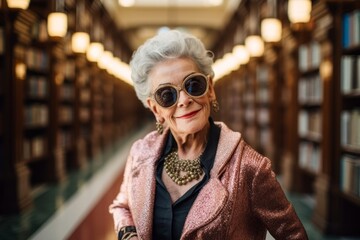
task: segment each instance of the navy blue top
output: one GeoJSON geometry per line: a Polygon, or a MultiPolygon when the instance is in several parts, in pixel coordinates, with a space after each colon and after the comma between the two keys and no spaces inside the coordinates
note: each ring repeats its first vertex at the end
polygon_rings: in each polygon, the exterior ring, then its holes
{"type": "Polygon", "coordinates": [[[210,129],[208,141],[206,148],[200,159],[202,168],[203,168],[205,175],[201,181],[190,189],[175,202],[173,204],[169,194],[161,178],[164,165],[164,159],[176,146],[176,142],[170,131],[162,156],[159,161],[156,172],[156,189],[153,220],[153,234],[152,238],[158,240],[176,240],[180,239],[184,224],[188,213],[202,187],[206,184],[210,177],[210,172],[213,166],[220,133],[220,128],[214,124],[213,120],[209,117],[210,129]]]}

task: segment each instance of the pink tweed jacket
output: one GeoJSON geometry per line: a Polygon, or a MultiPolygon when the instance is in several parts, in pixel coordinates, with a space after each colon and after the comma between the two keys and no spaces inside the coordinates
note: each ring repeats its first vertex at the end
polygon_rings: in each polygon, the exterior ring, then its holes
{"type": "MultiPolygon", "coordinates": [[[[286,198],[271,169],[271,162],[251,148],[242,138],[240,133],[231,131],[224,123],[216,122],[220,127],[221,131],[216,156],[210,179],[200,192],[188,214],[184,226],[181,239],[232,240],[256,240],[265,239],[267,230],[277,239],[307,239],[306,233],[292,206],[286,198]]],[[[117,233],[122,226],[136,226],[139,239],[152,239],[152,224],[156,182],[155,178],[156,162],[162,153],[168,130],[161,135],[154,132],[150,133],[144,138],[134,143],[130,151],[124,174],[124,179],[117,197],[109,207],[109,211],[113,214],[115,229],[117,233]]]]}

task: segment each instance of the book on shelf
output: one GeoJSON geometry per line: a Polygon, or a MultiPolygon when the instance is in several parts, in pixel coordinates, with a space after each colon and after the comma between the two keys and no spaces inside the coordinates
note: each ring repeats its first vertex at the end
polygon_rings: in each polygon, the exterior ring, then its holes
{"type": "Polygon", "coordinates": [[[29,69],[40,71],[46,71],[49,67],[49,56],[46,50],[33,48],[29,48],[31,49],[27,49],[26,60],[26,65],[27,65],[29,69]]]}
{"type": "Polygon", "coordinates": [[[343,48],[348,48],[358,46],[360,45],[360,10],[354,10],[356,11],[349,12],[344,14],[342,18],[342,44],[343,48]]]}
{"type": "Polygon", "coordinates": [[[73,135],[71,131],[67,130],[64,130],[59,132],[59,141],[61,148],[68,150],[73,146],[73,135]]]}
{"type": "Polygon", "coordinates": [[[64,124],[71,123],[73,120],[73,109],[71,107],[67,106],[61,106],[59,109],[59,115],[60,123],[64,124]]]}
{"type": "Polygon", "coordinates": [[[48,82],[46,78],[42,76],[30,76],[28,80],[28,88],[27,93],[28,91],[28,96],[33,97],[44,97],[48,96],[48,82]]]}
{"type": "Polygon", "coordinates": [[[65,100],[70,101],[74,99],[75,92],[74,87],[73,85],[69,84],[63,84],[60,88],[60,94],[59,92],[60,98],[61,100],[65,100]]]}
{"type": "Polygon", "coordinates": [[[90,102],[91,98],[91,93],[89,89],[82,89],[80,92],[80,100],[82,103],[86,103],[90,102]]]}
{"type": "Polygon", "coordinates": [[[25,138],[23,141],[23,159],[26,160],[30,160],[30,159],[44,156],[46,152],[46,138],[43,136],[35,136],[37,137],[29,138],[25,138]]]}
{"type": "Polygon", "coordinates": [[[354,109],[350,110],[347,110],[342,112],[341,117],[341,144],[345,146],[348,145],[352,146],[356,148],[360,149],[360,128],[359,130],[360,124],[360,109],[354,109]]]}
{"type": "Polygon", "coordinates": [[[41,41],[39,42],[44,42],[48,40],[47,25],[46,21],[45,20],[41,20],[36,22],[32,25],[31,34],[34,40],[41,41]]]}
{"type": "Polygon", "coordinates": [[[26,106],[24,110],[24,118],[25,126],[29,127],[46,126],[48,123],[48,117],[49,119],[48,112],[48,108],[46,105],[42,104],[35,104],[27,106],[26,106]]]}
{"type": "Polygon", "coordinates": [[[319,43],[315,41],[312,41],[312,42],[300,45],[299,48],[298,64],[300,71],[307,71],[311,69],[318,68],[320,64],[321,58],[321,51],[319,43]]]}
{"type": "Polygon", "coordinates": [[[256,71],[257,79],[258,83],[265,84],[267,84],[269,81],[269,71],[268,67],[264,64],[260,64],[262,65],[258,65],[256,71]]]}
{"type": "Polygon", "coordinates": [[[305,141],[301,141],[299,145],[299,165],[301,169],[304,169],[312,173],[316,174],[320,171],[321,167],[321,147],[310,142],[305,141]]]}
{"type": "Polygon", "coordinates": [[[348,93],[357,89],[360,89],[360,56],[350,55],[344,55],[341,59],[341,89],[344,94],[348,93]]]}
{"type": "Polygon", "coordinates": [[[342,156],[341,162],[341,166],[340,187],[343,192],[354,195],[358,197],[360,197],[360,157],[347,154],[346,154],[342,156]]]}
{"type": "Polygon", "coordinates": [[[67,60],[65,64],[65,78],[68,80],[72,80],[76,77],[75,76],[76,65],[74,60],[67,60]]]}
{"type": "Polygon", "coordinates": [[[300,103],[315,102],[319,102],[322,100],[323,96],[323,87],[321,79],[319,74],[318,74],[307,77],[303,77],[299,79],[298,90],[298,98],[300,103]]]}
{"type": "Polygon", "coordinates": [[[298,120],[298,132],[300,136],[306,138],[310,137],[314,139],[320,139],[321,137],[321,118],[322,120],[321,111],[319,110],[315,110],[309,111],[305,110],[301,110],[299,111],[298,120]]]}

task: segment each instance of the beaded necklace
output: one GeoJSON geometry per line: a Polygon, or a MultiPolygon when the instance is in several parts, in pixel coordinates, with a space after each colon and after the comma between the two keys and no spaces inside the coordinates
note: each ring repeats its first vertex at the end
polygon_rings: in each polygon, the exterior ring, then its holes
{"type": "Polygon", "coordinates": [[[178,185],[185,185],[195,179],[197,179],[198,180],[203,173],[204,172],[202,168],[201,167],[200,160],[202,153],[200,156],[193,160],[183,159],[179,159],[176,149],[169,154],[165,157],[164,165],[165,169],[165,171],[170,178],[178,185]],[[185,173],[181,177],[181,172],[185,173]]]}

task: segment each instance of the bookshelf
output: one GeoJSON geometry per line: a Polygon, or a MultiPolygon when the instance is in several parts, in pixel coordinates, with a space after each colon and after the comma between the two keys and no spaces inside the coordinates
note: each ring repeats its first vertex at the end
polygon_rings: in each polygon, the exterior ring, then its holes
{"type": "Polygon", "coordinates": [[[243,90],[244,88],[243,95],[243,102],[244,124],[243,132],[244,138],[250,145],[259,150],[258,134],[259,134],[258,124],[257,99],[256,101],[257,93],[257,82],[256,69],[258,65],[257,59],[251,59],[249,63],[247,64],[246,68],[246,72],[244,73],[242,81],[244,81],[243,90]]]}
{"type": "MultiPolygon", "coordinates": [[[[143,113],[141,103],[137,101],[135,93],[131,86],[120,81],[93,63],[89,63],[83,55],[73,53],[71,49],[71,35],[77,28],[76,13],[78,6],[74,0],[66,0],[64,10],[70,19],[67,37],[61,39],[48,37],[46,29],[47,14],[53,10],[52,1],[45,2],[32,1],[28,10],[16,10],[0,7],[0,70],[1,74],[0,89],[0,154],[1,160],[0,177],[0,188],[9,190],[0,200],[0,213],[16,213],[28,208],[32,202],[32,193],[38,185],[64,181],[69,171],[82,169],[91,158],[101,155],[119,139],[125,131],[129,131],[135,127],[143,113]],[[115,94],[120,96],[125,107],[119,110],[114,103],[115,94]],[[123,132],[115,130],[115,126],[123,126],[123,132]],[[121,112],[121,117],[115,117],[115,112],[121,112]],[[115,82],[119,86],[114,90],[115,82]]],[[[91,15],[97,19],[98,29],[102,29],[113,23],[99,0],[90,2],[80,11],[86,11],[89,20],[91,15]]],[[[114,42],[124,61],[129,59],[131,52],[119,34],[107,38],[117,38],[114,42]]],[[[86,29],[87,23],[81,22],[86,29]]]]}
{"type": "Polygon", "coordinates": [[[334,14],[336,20],[335,29],[339,33],[335,41],[336,46],[334,53],[337,57],[335,63],[335,76],[337,80],[335,88],[335,97],[339,100],[336,106],[336,123],[337,127],[335,144],[338,146],[335,150],[335,160],[334,164],[337,169],[335,176],[335,185],[339,192],[340,200],[344,207],[339,215],[344,223],[344,229],[351,233],[356,233],[360,234],[356,227],[360,224],[360,219],[358,215],[360,211],[360,148],[360,136],[359,132],[360,116],[360,107],[359,103],[360,97],[360,75],[359,71],[360,45],[360,2],[354,2],[344,3],[336,1],[328,3],[330,8],[334,14]],[[358,213],[354,215],[350,214],[355,212],[358,213]]]}
{"type": "MultiPolygon", "coordinates": [[[[360,232],[358,228],[360,221],[360,202],[352,188],[352,183],[359,182],[350,176],[352,175],[344,172],[351,171],[354,161],[353,156],[359,157],[356,146],[352,145],[349,134],[357,134],[356,126],[347,125],[351,115],[360,106],[355,102],[359,100],[357,96],[355,71],[356,61],[356,56],[360,53],[357,49],[356,44],[348,42],[344,36],[345,31],[351,32],[344,22],[348,15],[360,8],[360,2],[352,1],[347,2],[330,0],[330,1],[319,2],[313,6],[312,16],[322,28],[314,28],[312,39],[319,43],[321,57],[319,67],[319,73],[322,85],[321,90],[309,93],[307,97],[309,108],[316,109],[319,102],[321,107],[321,116],[309,116],[309,128],[314,142],[320,139],[320,153],[321,163],[314,182],[315,198],[316,202],[312,221],[325,233],[359,236],[360,232]],[[322,93],[322,98],[318,99],[318,93],[322,93]],[[321,126],[319,132],[317,125],[321,126]]],[[[311,74],[315,74],[315,70],[310,70],[311,74]]]]}
{"type": "Polygon", "coordinates": [[[270,110],[269,112],[270,106],[270,85],[268,77],[269,75],[269,66],[263,63],[259,63],[256,68],[257,83],[256,100],[256,105],[258,114],[257,121],[257,125],[259,129],[259,151],[266,155],[270,158],[270,151],[274,148],[270,146],[272,143],[271,139],[270,122],[270,110]]]}
{"type": "MultiPolygon", "coordinates": [[[[299,105],[298,120],[298,134],[299,138],[298,153],[298,162],[301,178],[313,178],[308,182],[313,182],[314,179],[320,171],[322,162],[321,157],[322,148],[321,143],[322,110],[323,94],[323,83],[321,79],[319,70],[321,58],[320,45],[317,41],[311,39],[311,41],[299,44],[298,57],[299,78],[298,81],[298,101],[299,105]]],[[[304,186],[305,190],[306,191],[314,192],[311,186],[304,186]]]]}
{"type": "MultiPolygon", "coordinates": [[[[90,125],[91,123],[91,153],[90,153],[92,157],[97,157],[102,150],[101,138],[102,128],[102,100],[101,83],[101,79],[95,76],[100,76],[100,70],[95,65],[91,65],[91,72],[92,72],[91,76],[94,76],[90,82],[90,87],[92,92],[91,97],[91,103],[92,107],[90,125]]],[[[121,118],[118,119],[121,120],[121,118]]]]}
{"type": "Polygon", "coordinates": [[[282,48],[280,43],[266,43],[263,59],[257,66],[256,72],[257,78],[257,103],[259,134],[259,151],[272,160],[272,165],[273,169],[277,174],[281,174],[281,157],[284,139],[283,134],[278,134],[284,128],[284,116],[281,101],[281,85],[282,87],[284,82],[281,65],[282,57],[281,52],[282,48]]]}

